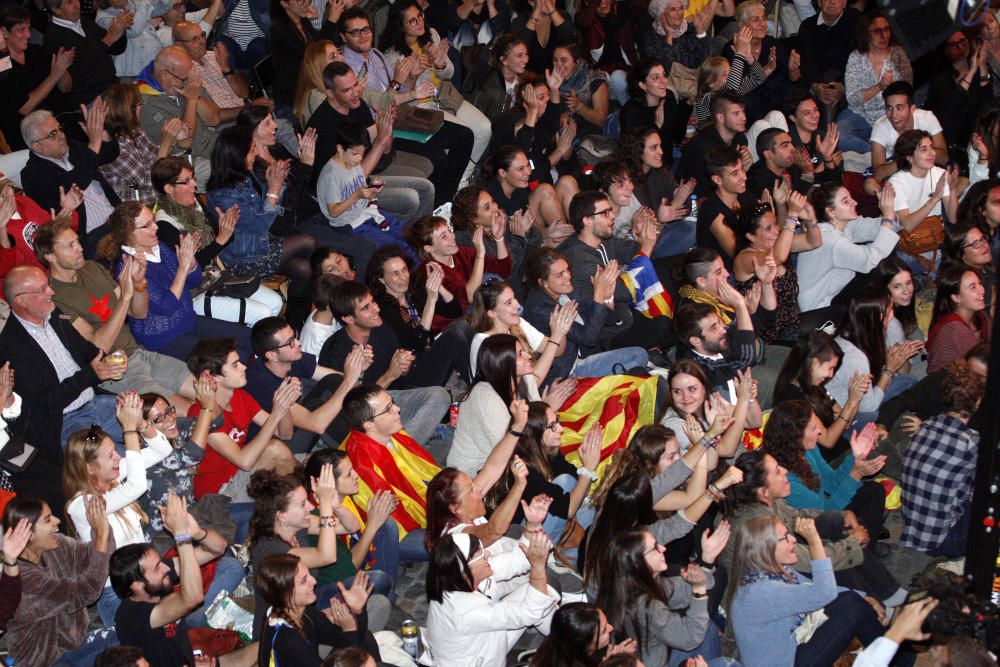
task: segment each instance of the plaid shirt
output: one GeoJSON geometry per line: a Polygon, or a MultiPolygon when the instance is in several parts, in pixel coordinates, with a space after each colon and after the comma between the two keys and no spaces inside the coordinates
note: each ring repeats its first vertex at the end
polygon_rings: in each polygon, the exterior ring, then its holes
{"type": "Polygon", "coordinates": [[[144,132],[139,131],[134,137],[122,136],[118,137],[119,157],[112,162],[98,167],[99,171],[121,200],[125,201],[137,199],[134,191],[138,191],[138,201],[151,202],[156,199],[151,182],[150,170],[157,158],[158,149],[144,132]]]}
{"type": "Polygon", "coordinates": [[[955,524],[970,501],[977,460],[979,434],[953,416],[942,414],[926,420],[914,436],[907,450],[902,475],[904,529],[900,545],[922,551],[929,551],[940,545],[951,527],[955,524]]]}
{"type": "Polygon", "coordinates": [[[195,69],[199,71],[203,87],[208,93],[214,103],[221,109],[237,108],[245,106],[245,102],[233,91],[215,57],[214,51],[207,51],[202,59],[202,63],[193,62],[195,69]]]}

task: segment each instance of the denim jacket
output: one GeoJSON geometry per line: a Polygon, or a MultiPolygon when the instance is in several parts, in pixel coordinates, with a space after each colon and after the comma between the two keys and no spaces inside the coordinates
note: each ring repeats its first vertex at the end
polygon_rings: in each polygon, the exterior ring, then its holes
{"type": "Polygon", "coordinates": [[[255,176],[247,174],[241,183],[213,190],[208,192],[208,210],[214,212],[216,208],[224,211],[236,203],[239,207],[240,215],[232,240],[219,254],[223,262],[250,262],[264,259],[269,253],[269,231],[272,224],[283,211],[282,207],[265,196],[266,186],[258,182],[255,176]]]}

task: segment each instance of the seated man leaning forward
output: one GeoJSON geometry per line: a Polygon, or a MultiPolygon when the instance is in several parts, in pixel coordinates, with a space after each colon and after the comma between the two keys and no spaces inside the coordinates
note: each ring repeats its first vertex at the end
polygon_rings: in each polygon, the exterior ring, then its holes
{"type": "MultiPolygon", "coordinates": [[[[196,377],[207,371],[217,383],[216,404],[212,409],[213,421],[221,415],[224,422],[208,436],[206,452],[194,479],[194,492],[196,500],[209,493],[218,493],[229,496],[234,503],[250,502],[247,490],[251,474],[257,470],[275,470],[279,475],[293,472],[296,461],[287,446],[278,438],[290,439],[293,431],[290,409],[302,393],[299,380],[293,377],[285,378],[274,393],[272,411],[266,411],[242,388],[247,384],[246,367],[240,360],[235,341],[228,339],[205,339],[196,344],[187,359],[188,368],[196,377]],[[251,422],[259,427],[258,433],[247,441],[251,422]]],[[[196,401],[187,414],[195,418],[202,408],[196,401]]]]}
{"type": "Polygon", "coordinates": [[[351,430],[343,446],[360,480],[358,493],[352,496],[352,500],[360,510],[367,513],[368,503],[377,492],[386,491],[394,493],[400,502],[391,515],[398,525],[401,543],[419,545],[422,541],[427,522],[426,488],[431,479],[440,471],[432,456],[402,429],[401,412],[388,392],[377,384],[364,383],[351,390],[344,399],[342,413],[351,430]]]}

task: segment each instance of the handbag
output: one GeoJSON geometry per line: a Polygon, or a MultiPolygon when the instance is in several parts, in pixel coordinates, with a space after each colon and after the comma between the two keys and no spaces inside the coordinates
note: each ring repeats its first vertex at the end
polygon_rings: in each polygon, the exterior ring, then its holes
{"type": "Polygon", "coordinates": [[[439,86],[437,102],[441,109],[456,114],[465,100],[455,85],[449,80],[444,80],[439,86]]]}
{"type": "Polygon", "coordinates": [[[35,447],[25,442],[21,437],[8,432],[8,440],[4,446],[0,450],[0,469],[12,474],[17,474],[25,470],[34,458],[37,452],[35,447]]]}
{"type": "Polygon", "coordinates": [[[432,135],[441,127],[444,121],[444,114],[442,110],[429,109],[407,105],[397,106],[397,117],[393,128],[405,132],[422,133],[432,135]]]}
{"type": "Polygon", "coordinates": [[[566,552],[572,549],[578,549],[585,535],[585,530],[574,517],[567,522],[559,539],[554,548],[553,557],[563,565],[572,569],[576,567],[576,559],[566,555],[566,552]]]}
{"type": "Polygon", "coordinates": [[[188,628],[188,637],[193,650],[200,650],[204,656],[213,657],[218,657],[233,651],[239,646],[240,636],[236,631],[227,629],[215,629],[207,628],[188,628]]]}
{"type": "Polygon", "coordinates": [[[938,250],[944,239],[944,225],[941,216],[927,216],[915,229],[908,231],[899,231],[899,249],[915,258],[926,271],[932,272],[937,259],[938,250]],[[921,256],[927,253],[933,253],[931,260],[921,256]]]}
{"type": "Polygon", "coordinates": [[[670,71],[668,77],[669,88],[674,91],[681,100],[694,100],[697,94],[697,82],[698,70],[687,67],[675,61],[671,65],[670,71]]]}

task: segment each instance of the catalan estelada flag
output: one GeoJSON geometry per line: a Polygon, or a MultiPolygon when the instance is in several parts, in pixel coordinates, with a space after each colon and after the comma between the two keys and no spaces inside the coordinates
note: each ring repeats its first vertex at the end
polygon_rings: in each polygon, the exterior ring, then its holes
{"type": "Polygon", "coordinates": [[[661,317],[673,318],[673,306],[672,299],[663,287],[649,257],[643,254],[637,254],[628,264],[622,272],[620,278],[628,289],[631,296],[631,307],[640,312],[648,318],[661,317]]]}
{"type": "Polygon", "coordinates": [[[603,429],[603,439],[600,464],[597,473],[602,476],[607,463],[615,452],[627,446],[635,432],[642,426],[653,423],[657,383],[657,377],[640,377],[628,375],[615,375],[599,378],[579,378],[575,393],[561,406],[558,416],[563,428],[561,452],[574,467],[582,465],[577,450],[585,435],[595,424],[603,429]]]}
{"type": "Polygon", "coordinates": [[[392,437],[392,449],[353,429],[342,445],[359,477],[360,492],[352,498],[363,520],[367,519],[367,503],[378,490],[390,490],[399,498],[399,504],[392,515],[400,528],[400,539],[412,530],[426,527],[427,517],[426,494],[427,484],[440,470],[433,457],[414,440],[402,431],[392,437]]]}

